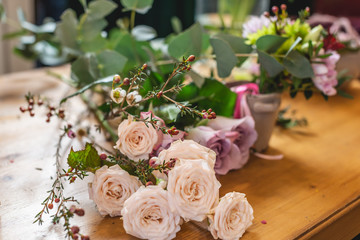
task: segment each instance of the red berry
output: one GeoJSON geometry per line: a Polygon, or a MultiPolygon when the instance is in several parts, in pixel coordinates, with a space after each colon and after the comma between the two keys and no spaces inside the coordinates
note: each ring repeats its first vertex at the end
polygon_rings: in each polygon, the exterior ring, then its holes
{"type": "Polygon", "coordinates": [[[212,111],[212,109],[210,108],[206,111],[209,113],[213,112],[212,111]]]}
{"type": "Polygon", "coordinates": [[[79,208],[75,210],[75,214],[79,216],[84,216],[85,212],[83,209],[79,208]]]}
{"type": "Polygon", "coordinates": [[[158,97],[156,98],[160,98],[163,94],[163,92],[161,91],[159,92],[158,92],[156,96],[158,97]]]}
{"type": "Polygon", "coordinates": [[[89,236],[83,235],[81,236],[81,240],[90,240],[89,236]]]}
{"type": "Polygon", "coordinates": [[[168,129],[167,132],[167,133],[171,135],[172,133],[172,129],[168,129]]]}
{"type": "Polygon", "coordinates": [[[77,234],[73,234],[72,237],[74,240],[77,240],[79,236],[77,234]]]}
{"type": "Polygon", "coordinates": [[[142,70],[146,70],[148,66],[146,63],[144,65],[143,63],[142,70]]]}
{"type": "Polygon", "coordinates": [[[33,110],[33,106],[31,105],[29,105],[28,108],[29,111],[33,110]]]}
{"type": "Polygon", "coordinates": [[[286,4],[281,4],[280,8],[281,8],[284,12],[287,8],[286,4]]]}
{"type": "Polygon", "coordinates": [[[179,130],[173,130],[173,134],[171,135],[178,135],[179,134],[179,130]]]}
{"type": "Polygon", "coordinates": [[[39,107],[40,106],[43,105],[43,102],[40,98],[37,103],[39,107]]]}
{"type": "Polygon", "coordinates": [[[275,14],[277,14],[279,10],[277,6],[273,6],[272,8],[272,12],[275,14]]]}
{"type": "Polygon", "coordinates": [[[55,109],[55,107],[51,106],[49,106],[49,109],[52,111],[56,110],[55,109]]]}
{"type": "Polygon", "coordinates": [[[51,203],[49,203],[48,206],[49,209],[52,209],[53,208],[53,204],[51,203]]]}
{"type": "Polygon", "coordinates": [[[33,99],[29,99],[28,103],[31,105],[35,104],[34,103],[34,100],[33,99]]]}
{"type": "Polygon", "coordinates": [[[186,61],[191,62],[193,62],[195,60],[195,56],[194,55],[190,55],[186,61]]]}
{"type": "Polygon", "coordinates": [[[60,109],[58,110],[59,114],[62,113],[64,113],[64,109],[60,109]]]}
{"type": "Polygon", "coordinates": [[[46,118],[46,122],[49,123],[50,121],[49,117],[47,120],[46,118]]]}
{"type": "Polygon", "coordinates": [[[25,112],[26,110],[24,107],[20,106],[20,108],[19,108],[21,112],[25,112]]]}
{"type": "Polygon", "coordinates": [[[53,114],[49,112],[48,114],[47,112],[47,116],[49,119],[52,115],[53,114]]]}
{"type": "Polygon", "coordinates": [[[119,83],[121,81],[121,77],[119,75],[115,75],[113,78],[113,82],[115,83],[119,83]]]}
{"type": "Polygon", "coordinates": [[[106,160],[107,159],[107,155],[103,153],[101,154],[99,155],[101,156],[99,156],[101,160],[106,160]]]}
{"type": "Polygon", "coordinates": [[[54,199],[55,203],[59,203],[60,199],[59,198],[55,198],[55,201],[54,199]]]}
{"type": "Polygon", "coordinates": [[[30,116],[33,117],[35,114],[36,113],[30,112],[30,116]]]}
{"type": "Polygon", "coordinates": [[[71,228],[71,232],[74,234],[78,233],[80,230],[78,226],[72,226],[71,228]]]}
{"type": "Polygon", "coordinates": [[[191,66],[190,64],[187,68],[187,71],[190,71],[191,70],[191,66]]]}
{"type": "Polygon", "coordinates": [[[129,78],[125,78],[123,81],[124,86],[125,85],[129,85],[130,83],[130,79],[129,78]]]}

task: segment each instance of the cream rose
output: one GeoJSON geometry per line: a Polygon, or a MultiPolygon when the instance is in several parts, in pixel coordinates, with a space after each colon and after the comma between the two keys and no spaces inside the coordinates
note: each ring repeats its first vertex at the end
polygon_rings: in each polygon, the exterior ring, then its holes
{"type": "Polygon", "coordinates": [[[253,215],[253,210],[251,206],[243,193],[231,192],[222,197],[219,204],[216,208],[212,209],[211,213],[208,217],[210,223],[209,230],[215,239],[233,240],[238,239],[243,235],[246,229],[252,225],[253,215]]]}
{"type": "MultiPolygon", "coordinates": [[[[221,185],[215,176],[215,171],[204,161],[200,159],[196,160],[191,160],[183,161],[180,165],[176,165],[168,174],[168,182],[167,189],[169,193],[169,199],[171,203],[171,207],[172,211],[176,212],[187,221],[189,220],[202,221],[210,211],[214,207],[218,204],[219,194],[219,189],[221,185]]],[[[189,151],[186,148],[182,151],[189,151]]]]}
{"type": "Polygon", "coordinates": [[[196,159],[197,160],[201,159],[208,163],[213,170],[216,159],[216,153],[212,150],[201,145],[197,143],[192,140],[179,140],[174,142],[173,142],[169,148],[160,152],[158,157],[161,162],[166,161],[164,162],[169,162],[173,157],[181,161],[177,161],[176,166],[180,163],[185,160],[192,160],[196,159]]]}
{"type": "Polygon", "coordinates": [[[99,211],[102,216],[104,216],[108,214],[112,217],[116,216],[120,216],[124,203],[132,194],[136,192],[138,188],[142,185],[138,178],[130,175],[130,174],[122,169],[118,165],[114,165],[109,168],[108,166],[104,166],[95,172],[95,176],[93,182],[89,186],[89,196],[96,204],[99,211]]]}
{"type": "Polygon", "coordinates": [[[133,119],[130,115],[129,118],[120,123],[118,130],[118,134],[119,138],[116,144],[116,148],[120,149],[120,152],[124,154],[131,159],[135,161],[138,161],[142,159],[148,159],[150,154],[153,150],[158,141],[158,136],[156,128],[155,130],[149,123],[149,126],[146,126],[145,123],[137,121],[133,121],[133,119]]]}
{"type": "Polygon", "coordinates": [[[171,212],[168,199],[168,192],[163,189],[159,186],[150,186],[146,187],[142,187],[125,202],[122,212],[123,220],[123,225],[126,232],[127,233],[139,238],[145,239],[156,240],[171,239],[175,238],[176,234],[180,229],[181,220],[180,216],[171,212]]]}

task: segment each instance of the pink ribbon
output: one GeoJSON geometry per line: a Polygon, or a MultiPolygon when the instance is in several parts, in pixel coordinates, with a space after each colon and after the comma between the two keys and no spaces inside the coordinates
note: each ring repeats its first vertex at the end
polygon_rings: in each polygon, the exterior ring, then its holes
{"type": "Polygon", "coordinates": [[[236,87],[233,87],[231,90],[237,94],[237,98],[234,113],[234,118],[239,119],[245,116],[251,116],[251,113],[246,100],[246,94],[250,94],[254,95],[259,94],[259,88],[257,84],[253,83],[248,83],[246,84],[240,85],[236,87]]]}

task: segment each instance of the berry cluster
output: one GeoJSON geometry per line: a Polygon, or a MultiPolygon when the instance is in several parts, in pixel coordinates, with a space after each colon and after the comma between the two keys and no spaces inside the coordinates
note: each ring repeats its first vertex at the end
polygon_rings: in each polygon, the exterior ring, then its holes
{"type": "Polygon", "coordinates": [[[216,117],[216,113],[210,108],[206,111],[207,110],[202,110],[201,116],[202,114],[203,119],[215,119],[216,117]]]}
{"type": "Polygon", "coordinates": [[[172,128],[171,126],[171,128],[167,130],[167,133],[171,135],[171,136],[176,135],[180,134],[179,133],[179,130],[175,129],[177,128],[173,126],[172,128]]]}

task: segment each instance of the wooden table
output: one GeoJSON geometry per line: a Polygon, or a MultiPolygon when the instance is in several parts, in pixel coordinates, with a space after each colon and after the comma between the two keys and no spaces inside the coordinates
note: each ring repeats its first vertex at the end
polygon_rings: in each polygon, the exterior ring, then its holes
{"type": "MultiPolygon", "coordinates": [[[[242,239],[246,240],[269,239],[351,239],[360,232],[360,81],[354,80],[347,87],[348,92],[356,98],[351,100],[336,96],[326,102],[317,94],[307,102],[301,95],[294,100],[284,96],[283,107],[289,104],[298,111],[298,117],[305,116],[309,122],[309,127],[287,130],[276,129],[271,140],[269,154],[284,153],[284,159],[277,161],[262,160],[252,156],[248,164],[242,169],[220,177],[222,195],[230,191],[237,191],[245,193],[254,209],[255,218],[252,225],[242,239]],[[268,224],[261,224],[264,219],[268,224]]],[[[55,174],[54,158],[55,146],[58,139],[59,127],[58,122],[45,123],[45,116],[30,117],[19,112],[19,106],[26,104],[22,96],[28,91],[46,96],[56,100],[69,91],[68,87],[46,74],[44,70],[33,71],[0,76],[0,190],[0,239],[64,239],[64,234],[61,226],[53,226],[48,220],[42,227],[32,223],[35,214],[41,209],[40,202],[44,199],[52,181],[49,177],[55,174]]],[[[90,177],[84,181],[72,185],[68,188],[70,193],[80,200],[86,212],[85,217],[75,217],[73,223],[79,225],[82,232],[90,235],[92,239],[135,239],[125,234],[120,218],[100,217],[93,202],[88,199],[86,183],[92,181],[90,177]]],[[[185,223],[176,239],[211,239],[211,234],[190,223],[185,223]]],[[[70,111],[77,112],[84,107],[79,99],[76,105],[70,105],[70,111]]],[[[69,69],[65,67],[54,70],[63,73],[68,73],[69,69]]],[[[65,157],[68,150],[63,147],[65,157]]]]}

